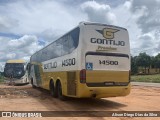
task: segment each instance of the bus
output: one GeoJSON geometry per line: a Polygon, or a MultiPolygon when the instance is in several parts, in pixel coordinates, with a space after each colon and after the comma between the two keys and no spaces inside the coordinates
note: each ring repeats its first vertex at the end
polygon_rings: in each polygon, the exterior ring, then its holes
{"type": "Polygon", "coordinates": [[[80,22],[79,25],[61,37],[35,53],[31,56],[30,61],[30,77],[31,83],[33,87],[40,87],[49,90],[53,97],[57,97],[62,100],[65,100],[66,96],[68,97],[83,98],[91,98],[89,97],[98,98],[110,97],[121,96],[125,96],[129,94],[131,89],[130,78],[130,52],[129,37],[127,29],[111,25],[102,24],[98,23],[84,22],[80,22]]]}
{"type": "Polygon", "coordinates": [[[19,59],[17,60],[8,60],[6,63],[4,68],[4,72],[5,82],[11,85],[27,84],[29,84],[28,74],[27,67],[27,62],[26,64],[25,60],[19,59]]]}

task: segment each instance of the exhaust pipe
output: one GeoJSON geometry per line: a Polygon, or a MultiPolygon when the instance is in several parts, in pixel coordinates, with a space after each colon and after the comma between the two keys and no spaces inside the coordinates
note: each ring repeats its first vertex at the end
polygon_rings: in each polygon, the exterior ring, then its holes
{"type": "Polygon", "coordinates": [[[91,96],[92,98],[96,98],[96,94],[92,94],[91,96]]]}

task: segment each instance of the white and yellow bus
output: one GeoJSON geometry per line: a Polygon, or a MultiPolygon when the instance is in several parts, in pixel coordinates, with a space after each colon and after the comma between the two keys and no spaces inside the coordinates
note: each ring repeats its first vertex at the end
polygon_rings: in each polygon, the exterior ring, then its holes
{"type": "Polygon", "coordinates": [[[50,90],[52,96],[57,97],[63,100],[66,97],[64,96],[81,98],[84,97],[92,97],[99,98],[119,96],[125,96],[129,94],[131,86],[130,81],[130,49],[128,31],[124,28],[110,25],[95,23],[85,22],[81,22],[78,26],[47,46],[37,52],[31,56],[30,61],[30,76],[31,82],[33,86],[41,87],[45,89],[50,90]]]}
{"type": "Polygon", "coordinates": [[[14,85],[23,84],[28,84],[29,82],[28,76],[27,65],[26,61],[21,59],[17,59],[19,60],[8,60],[5,65],[4,71],[5,81],[6,83],[14,85]]]}

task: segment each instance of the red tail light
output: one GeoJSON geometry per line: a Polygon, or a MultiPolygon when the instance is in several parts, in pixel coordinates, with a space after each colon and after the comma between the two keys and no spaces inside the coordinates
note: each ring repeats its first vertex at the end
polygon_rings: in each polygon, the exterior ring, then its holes
{"type": "Polygon", "coordinates": [[[84,69],[83,68],[80,72],[80,83],[86,83],[86,70],[84,69]]]}

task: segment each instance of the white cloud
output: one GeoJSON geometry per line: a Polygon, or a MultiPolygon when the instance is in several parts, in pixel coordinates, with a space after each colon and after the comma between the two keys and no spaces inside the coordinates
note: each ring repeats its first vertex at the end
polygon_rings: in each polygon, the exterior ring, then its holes
{"type": "Polygon", "coordinates": [[[117,19],[117,24],[115,25],[123,27],[127,29],[129,33],[130,44],[131,50],[131,54],[134,55],[138,54],[140,52],[136,50],[139,49],[139,48],[141,44],[141,42],[140,42],[138,37],[141,35],[141,31],[138,27],[136,21],[138,16],[136,15],[138,14],[132,14],[131,10],[130,12],[131,5],[131,1],[127,1],[122,4],[120,4],[115,8],[113,8],[112,12],[116,15],[117,19]]]}
{"type": "Polygon", "coordinates": [[[81,21],[87,21],[98,22],[120,26],[128,29],[130,38],[131,52],[133,55],[137,55],[140,52],[147,52],[152,55],[156,55],[160,50],[160,0],[131,0],[123,1],[125,0],[112,1],[99,0],[95,1],[84,1],[86,0],[78,1],[71,0],[73,1],[62,0],[58,1],[46,0],[25,0],[27,1],[14,0],[14,2],[7,1],[0,5],[0,34],[4,33],[22,36],[22,37],[16,39],[12,37],[4,37],[0,36],[0,41],[1,45],[0,50],[0,62],[4,62],[8,59],[12,59],[23,58],[27,60],[34,52],[41,48],[48,43],[54,40],[77,25],[81,21]],[[111,5],[111,3],[116,4],[115,6],[111,5]]]}
{"type": "Polygon", "coordinates": [[[11,28],[13,28],[17,26],[17,21],[16,20],[11,18],[7,16],[1,15],[0,18],[0,31],[3,32],[9,32],[11,28]]]}
{"type": "Polygon", "coordinates": [[[27,60],[29,59],[29,55],[30,56],[35,52],[41,48],[43,47],[40,45],[39,45],[37,37],[33,35],[25,35],[20,38],[18,39],[11,39],[3,37],[0,37],[0,42],[3,43],[3,46],[0,47],[1,54],[0,58],[1,62],[5,62],[9,59],[20,59],[25,58],[27,60]]]}
{"type": "Polygon", "coordinates": [[[129,0],[131,1],[126,1],[122,4],[113,9],[113,13],[116,15],[117,19],[117,25],[120,26],[124,27],[128,29],[130,38],[131,54],[133,55],[137,55],[141,52],[147,52],[147,54],[153,55],[157,55],[160,51],[160,50],[158,47],[158,45],[160,41],[160,25],[159,20],[160,18],[159,13],[160,9],[159,6],[160,2],[154,0],[154,2],[151,0],[141,0],[143,1],[135,0],[129,0]]]}
{"type": "Polygon", "coordinates": [[[159,30],[160,28],[160,1],[156,0],[143,0],[141,1],[137,0],[133,0],[132,3],[131,7],[131,11],[134,13],[138,11],[142,13],[137,20],[137,23],[139,27],[142,31],[144,33],[145,33],[155,30],[159,30]]]}
{"type": "Polygon", "coordinates": [[[6,58],[9,59],[14,59],[16,57],[16,53],[8,53],[10,54],[6,54],[6,58]]]}
{"type": "MultiPolygon", "coordinates": [[[[135,20],[136,24],[138,27],[139,33],[139,37],[137,39],[137,43],[140,43],[140,46],[137,47],[138,53],[141,52],[146,52],[151,55],[155,55],[159,53],[157,52],[160,52],[160,48],[159,50],[157,46],[159,44],[160,40],[160,31],[159,33],[160,25],[160,1],[156,0],[141,0],[143,1],[136,0],[132,0],[130,9],[132,15],[137,16],[135,20]]],[[[133,29],[133,26],[132,27],[133,29]]]]}
{"type": "Polygon", "coordinates": [[[8,46],[12,48],[19,49],[27,47],[31,45],[33,44],[31,43],[35,43],[38,42],[37,37],[32,35],[24,35],[24,36],[18,39],[13,39],[8,42],[8,46]]]}
{"type": "Polygon", "coordinates": [[[127,1],[124,3],[124,6],[128,11],[131,7],[131,1],[127,1]]]}
{"type": "MultiPolygon", "coordinates": [[[[10,28],[14,34],[38,34],[46,30],[50,29],[54,31],[59,30],[63,31],[61,33],[68,31],[68,29],[70,29],[75,26],[81,21],[84,20],[85,15],[82,14],[79,10],[80,9],[69,7],[71,6],[66,6],[60,2],[48,0],[43,1],[41,0],[29,0],[25,1],[17,1],[6,4],[4,6],[0,6],[0,10],[3,9],[0,13],[17,21],[18,25],[15,27],[10,28]]],[[[6,23],[10,24],[10,20],[6,23]]]]}
{"type": "Polygon", "coordinates": [[[152,34],[148,33],[149,34],[144,34],[140,36],[139,35],[139,40],[140,40],[144,41],[141,43],[141,47],[143,48],[148,47],[152,47],[153,45],[152,39],[153,40],[154,40],[154,36],[152,34]]]}
{"type": "Polygon", "coordinates": [[[82,10],[87,14],[88,18],[89,21],[96,22],[111,24],[115,24],[116,22],[116,17],[111,11],[111,9],[109,5],[105,4],[99,4],[98,2],[94,1],[88,1],[84,3],[81,5],[82,10]]]}

